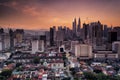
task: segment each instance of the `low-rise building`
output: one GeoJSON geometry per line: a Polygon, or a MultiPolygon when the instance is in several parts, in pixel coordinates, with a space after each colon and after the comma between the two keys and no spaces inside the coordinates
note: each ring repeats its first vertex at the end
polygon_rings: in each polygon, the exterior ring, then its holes
{"type": "Polygon", "coordinates": [[[92,50],[92,46],[91,46],[87,44],[78,44],[76,45],[75,46],[75,56],[80,58],[81,59],[91,59],[93,57],[92,50]]]}
{"type": "Polygon", "coordinates": [[[94,52],[94,59],[101,60],[109,59],[112,60],[118,59],[118,54],[113,52],[114,51],[98,51],[94,52]]]}

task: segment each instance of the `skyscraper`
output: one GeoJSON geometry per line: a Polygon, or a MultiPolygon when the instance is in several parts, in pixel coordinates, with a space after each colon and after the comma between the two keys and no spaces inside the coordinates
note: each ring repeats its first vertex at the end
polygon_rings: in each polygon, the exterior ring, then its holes
{"type": "Polygon", "coordinates": [[[85,24],[84,22],[83,27],[83,40],[86,40],[88,38],[89,34],[89,24],[85,24]]]}
{"type": "Polygon", "coordinates": [[[17,29],[14,31],[16,40],[17,43],[21,43],[23,41],[24,35],[24,30],[22,29],[17,29]]]}
{"type": "Polygon", "coordinates": [[[76,17],[73,22],[73,26],[72,24],[73,28],[73,35],[77,36],[76,35],[76,31],[77,33],[76,26],[76,17]]]}
{"type": "Polygon", "coordinates": [[[120,42],[120,26],[116,26],[116,28],[115,26],[113,30],[117,32],[117,40],[119,40],[120,42]]]}
{"type": "Polygon", "coordinates": [[[14,46],[14,33],[12,29],[9,29],[10,41],[10,50],[13,50],[14,46]]]}
{"type": "Polygon", "coordinates": [[[108,34],[108,42],[111,43],[115,41],[117,41],[117,32],[115,31],[109,31],[108,34]]]}
{"type": "Polygon", "coordinates": [[[78,21],[77,32],[80,32],[81,26],[81,21],[79,17],[78,21]]]}
{"type": "Polygon", "coordinates": [[[46,49],[46,36],[45,35],[41,35],[40,37],[39,44],[42,46],[40,46],[42,50],[43,52],[45,47],[46,49]]]}
{"type": "Polygon", "coordinates": [[[4,29],[2,27],[0,30],[0,36],[2,44],[2,50],[6,49],[5,48],[4,42],[5,44],[4,39],[4,29]]]}
{"type": "Polygon", "coordinates": [[[78,21],[77,30],[77,37],[81,37],[81,22],[79,17],[78,21]]]}
{"type": "Polygon", "coordinates": [[[54,29],[52,28],[50,28],[50,46],[54,46],[54,29]]]}
{"type": "Polygon", "coordinates": [[[103,30],[103,25],[98,21],[99,22],[94,22],[90,24],[90,25],[92,29],[92,42],[97,46],[101,46],[102,44],[103,30]]]}

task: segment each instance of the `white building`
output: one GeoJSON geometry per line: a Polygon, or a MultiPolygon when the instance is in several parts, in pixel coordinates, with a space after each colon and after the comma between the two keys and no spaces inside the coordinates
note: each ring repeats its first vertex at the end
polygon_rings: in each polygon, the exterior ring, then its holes
{"type": "Polygon", "coordinates": [[[79,57],[81,59],[88,59],[92,58],[92,46],[85,44],[78,44],[76,45],[75,46],[75,56],[79,57]]]}
{"type": "Polygon", "coordinates": [[[51,68],[54,69],[60,69],[58,68],[62,69],[61,68],[63,69],[64,67],[64,63],[62,62],[55,62],[51,63],[51,68]]]}
{"type": "Polygon", "coordinates": [[[9,49],[10,47],[10,36],[6,34],[4,38],[4,45],[5,49],[9,49]]]}
{"type": "Polygon", "coordinates": [[[120,41],[115,41],[117,42],[113,42],[112,45],[112,51],[117,52],[117,53],[120,59],[120,41]]]}
{"type": "Polygon", "coordinates": [[[93,53],[94,55],[94,59],[97,60],[103,60],[107,59],[112,60],[119,59],[120,57],[120,41],[116,41],[112,43],[112,51],[108,51],[104,50],[95,52],[93,53]]]}
{"type": "Polygon", "coordinates": [[[115,41],[117,42],[113,42],[112,45],[112,51],[114,51],[118,52],[119,48],[120,49],[119,45],[120,47],[120,41],[115,41]]]}
{"type": "Polygon", "coordinates": [[[44,41],[42,40],[33,40],[32,43],[32,52],[33,54],[37,52],[44,52],[44,46],[45,48],[44,43],[44,41]]]}
{"type": "Polygon", "coordinates": [[[94,53],[94,59],[99,60],[112,59],[110,60],[117,59],[118,59],[118,54],[116,53],[111,52],[113,51],[98,51],[94,53]]]}
{"type": "Polygon", "coordinates": [[[70,68],[80,67],[80,64],[77,62],[70,61],[70,68]]]}
{"type": "Polygon", "coordinates": [[[7,52],[6,53],[0,54],[0,61],[6,60],[10,57],[11,53],[7,52]]]}
{"type": "Polygon", "coordinates": [[[45,48],[45,45],[44,40],[39,40],[39,50],[40,52],[44,52],[45,48]]]}
{"type": "Polygon", "coordinates": [[[35,54],[39,49],[38,44],[39,46],[39,41],[37,40],[33,40],[32,43],[32,54],[35,54]]]}

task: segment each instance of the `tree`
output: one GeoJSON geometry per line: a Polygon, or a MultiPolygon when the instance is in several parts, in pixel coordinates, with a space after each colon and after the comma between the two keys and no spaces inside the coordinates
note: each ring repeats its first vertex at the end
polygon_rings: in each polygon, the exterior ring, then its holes
{"type": "Polygon", "coordinates": [[[19,71],[23,71],[23,68],[20,66],[21,67],[17,67],[16,70],[19,71]]]}
{"type": "Polygon", "coordinates": [[[26,78],[28,79],[24,79],[27,80],[32,80],[30,78],[26,78]]]}
{"type": "Polygon", "coordinates": [[[22,63],[16,63],[16,67],[18,67],[22,65],[22,63]]]}
{"type": "Polygon", "coordinates": [[[8,65],[15,62],[11,61],[6,61],[6,63],[5,61],[6,65],[8,65]]]}
{"type": "Polygon", "coordinates": [[[70,77],[66,77],[68,78],[61,79],[64,80],[70,80],[70,77]]]}
{"type": "Polygon", "coordinates": [[[34,63],[36,64],[40,63],[39,57],[35,57],[33,60],[34,63]]]}
{"type": "Polygon", "coordinates": [[[119,71],[120,67],[119,69],[119,66],[115,66],[114,69],[115,71],[119,71]]]}
{"type": "Polygon", "coordinates": [[[97,73],[102,73],[102,70],[96,69],[94,69],[94,72],[97,73]]]}
{"type": "Polygon", "coordinates": [[[102,73],[100,73],[96,75],[97,79],[98,80],[104,80],[102,79],[107,80],[108,80],[109,76],[108,78],[105,74],[102,73]]]}
{"type": "Polygon", "coordinates": [[[116,76],[115,75],[114,80],[120,80],[120,76],[116,76]]]}
{"type": "Polygon", "coordinates": [[[97,80],[96,76],[97,75],[91,72],[84,72],[84,75],[87,80],[97,80]]]}
{"type": "Polygon", "coordinates": [[[12,72],[12,70],[4,69],[1,73],[0,75],[8,78],[9,77],[11,76],[12,72]]]}
{"type": "Polygon", "coordinates": [[[70,70],[72,73],[72,75],[75,75],[76,71],[75,73],[75,68],[70,68],[70,70]]]}
{"type": "Polygon", "coordinates": [[[0,74],[0,80],[6,80],[5,77],[6,76],[1,76],[0,74]]]}

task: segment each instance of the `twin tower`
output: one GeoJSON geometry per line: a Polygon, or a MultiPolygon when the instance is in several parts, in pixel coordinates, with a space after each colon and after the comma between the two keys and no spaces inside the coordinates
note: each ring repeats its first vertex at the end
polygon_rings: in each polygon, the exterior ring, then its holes
{"type": "Polygon", "coordinates": [[[72,29],[74,34],[76,35],[78,31],[79,32],[80,32],[81,26],[81,21],[79,17],[78,21],[78,25],[77,26],[76,18],[74,18],[74,20],[72,24],[72,29]]]}

